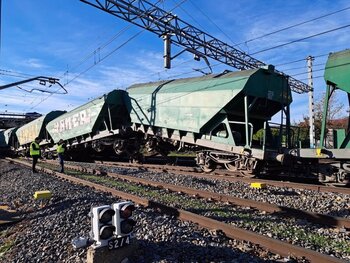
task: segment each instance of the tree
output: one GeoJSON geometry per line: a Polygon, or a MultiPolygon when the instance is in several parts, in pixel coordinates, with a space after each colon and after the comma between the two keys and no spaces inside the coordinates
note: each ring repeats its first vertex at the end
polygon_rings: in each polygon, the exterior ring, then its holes
{"type": "MultiPolygon", "coordinates": [[[[331,97],[329,101],[329,105],[327,117],[327,121],[326,125],[327,129],[332,129],[347,128],[347,119],[344,115],[343,108],[344,110],[344,103],[340,102],[338,97],[338,93],[334,92],[331,97]]],[[[321,93],[323,94],[316,99],[315,98],[314,110],[314,114],[315,136],[316,140],[320,139],[323,111],[325,99],[325,93],[321,93]]],[[[303,116],[303,121],[295,125],[304,128],[309,128],[309,116],[303,116]]]]}

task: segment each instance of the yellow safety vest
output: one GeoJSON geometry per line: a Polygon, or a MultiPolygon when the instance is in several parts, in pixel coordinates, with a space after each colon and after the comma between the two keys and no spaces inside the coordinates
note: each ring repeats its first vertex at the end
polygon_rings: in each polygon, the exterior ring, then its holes
{"type": "Polygon", "coordinates": [[[62,143],[61,145],[57,145],[57,153],[64,153],[65,150],[62,143]]]}
{"type": "Polygon", "coordinates": [[[30,145],[30,155],[33,156],[39,156],[40,154],[39,144],[34,141],[34,143],[33,141],[30,145]],[[36,149],[33,148],[35,147],[36,149]]]}

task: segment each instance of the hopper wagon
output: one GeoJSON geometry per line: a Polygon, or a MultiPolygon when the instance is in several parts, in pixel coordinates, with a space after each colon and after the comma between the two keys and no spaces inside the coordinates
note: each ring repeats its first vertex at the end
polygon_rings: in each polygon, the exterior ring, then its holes
{"type": "Polygon", "coordinates": [[[15,153],[15,149],[17,149],[19,145],[18,144],[18,140],[16,134],[16,130],[19,128],[13,127],[15,128],[11,128],[1,131],[0,132],[0,151],[1,155],[5,155],[6,156],[11,155],[15,153]]]}
{"type": "Polygon", "coordinates": [[[0,133],[0,154],[2,155],[6,155],[8,150],[9,150],[9,145],[6,143],[5,138],[4,131],[6,130],[1,130],[0,133]]]}
{"type": "Polygon", "coordinates": [[[318,175],[321,182],[333,182],[344,185],[350,183],[350,131],[349,126],[350,116],[348,116],[348,127],[345,129],[329,129],[326,124],[329,123],[328,117],[329,103],[336,90],[344,94],[348,101],[348,108],[350,105],[350,49],[338,52],[332,53],[331,52],[326,63],[324,75],[324,79],[326,83],[325,103],[323,108],[321,133],[319,143],[315,148],[299,149],[294,149],[290,151],[291,155],[298,158],[298,160],[304,166],[306,165],[312,169],[314,173],[318,175]]]}
{"type": "Polygon", "coordinates": [[[210,172],[219,164],[224,165],[228,170],[241,171],[248,175],[255,174],[266,161],[281,163],[284,157],[283,149],[293,142],[288,130],[289,120],[289,106],[292,101],[291,90],[285,76],[275,72],[273,66],[263,68],[234,72],[227,72],[199,77],[132,85],[128,90],[132,105],[130,116],[134,131],[141,131],[148,135],[151,141],[154,141],[154,137],[158,138],[157,143],[169,144],[169,149],[175,145],[180,148],[187,147],[195,147],[197,154],[196,161],[205,172],[210,172]],[[278,125],[270,123],[272,117],[279,111],[287,123],[278,125]]]}
{"type": "Polygon", "coordinates": [[[52,140],[46,129],[47,123],[61,115],[65,113],[65,111],[52,111],[47,114],[36,119],[20,127],[16,131],[16,135],[18,142],[18,146],[17,150],[18,154],[23,155],[28,155],[31,142],[33,142],[36,137],[39,137],[41,140],[40,144],[43,150],[52,144],[52,140]]]}
{"type": "Polygon", "coordinates": [[[65,142],[70,153],[82,154],[82,149],[85,150],[91,149],[98,153],[104,152],[108,149],[114,149],[117,154],[129,151],[134,151],[133,134],[130,127],[130,118],[129,114],[131,107],[130,100],[126,91],[120,90],[114,90],[56,118],[47,124],[47,130],[55,144],[61,139],[65,142]]]}

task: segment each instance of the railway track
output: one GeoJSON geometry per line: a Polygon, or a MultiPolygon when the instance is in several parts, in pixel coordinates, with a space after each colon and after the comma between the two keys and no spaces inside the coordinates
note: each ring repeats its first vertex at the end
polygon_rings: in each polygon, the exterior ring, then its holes
{"type": "Polygon", "coordinates": [[[331,186],[310,184],[290,182],[288,181],[279,181],[256,178],[252,178],[242,177],[239,172],[236,173],[218,170],[211,173],[204,173],[199,167],[177,166],[168,165],[146,164],[125,163],[121,162],[100,161],[95,161],[96,164],[100,164],[104,166],[129,168],[132,167],[140,169],[145,169],[150,171],[161,172],[170,172],[176,174],[183,174],[190,175],[196,177],[211,179],[216,180],[226,180],[232,182],[239,182],[252,183],[257,181],[271,185],[279,187],[287,187],[297,189],[302,189],[315,191],[320,192],[328,192],[335,193],[350,194],[350,188],[344,187],[337,187],[331,186]]]}
{"type": "MultiPolygon", "coordinates": [[[[299,218],[299,219],[306,220],[323,225],[342,228],[350,229],[350,219],[309,212],[304,210],[296,209],[252,200],[234,197],[227,195],[206,191],[170,184],[148,180],[110,172],[102,171],[75,165],[65,165],[66,168],[84,173],[106,175],[113,178],[126,180],[130,182],[169,190],[174,192],[183,193],[193,196],[209,199],[222,202],[228,202],[237,206],[250,207],[271,213],[278,213],[283,216],[299,218]]],[[[50,161],[51,164],[57,164],[50,161]]]]}
{"type": "MultiPolygon", "coordinates": [[[[242,229],[240,229],[231,225],[180,209],[168,206],[161,203],[150,200],[126,193],[120,191],[78,178],[58,173],[46,168],[41,168],[44,172],[53,174],[63,179],[92,187],[101,191],[108,192],[120,197],[131,200],[144,206],[153,207],[162,212],[174,215],[183,220],[187,220],[209,229],[216,229],[221,231],[228,237],[238,239],[246,240],[260,245],[275,253],[287,256],[290,254],[297,257],[304,257],[313,262],[344,262],[341,260],[307,249],[296,246],[242,229]]],[[[222,195],[215,195],[202,191],[200,192],[182,187],[174,186],[147,181],[127,178],[123,175],[114,174],[108,173],[107,175],[115,178],[127,180],[138,183],[142,183],[145,185],[151,185],[174,191],[185,192],[191,195],[198,195],[205,198],[210,198],[228,202],[235,203],[239,205],[250,206],[270,212],[282,212],[284,215],[287,211],[295,216],[301,211],[293,211],[287,208],[283,208],[267,204],[263,205],[253,202],[226,197],[222,195]]],[[[348,220],[308,213],[303,214],[311,220],[322,220],[326,224],[348,228],[349,224],[348,220]]],[[[67,168],[77,170],[86,173],[93,173],[98,174],[101,172],[88,168],[66,166],[67,168]]],[[[15,160],[22,165],[31,165],[26,162],[15,160]]]]}

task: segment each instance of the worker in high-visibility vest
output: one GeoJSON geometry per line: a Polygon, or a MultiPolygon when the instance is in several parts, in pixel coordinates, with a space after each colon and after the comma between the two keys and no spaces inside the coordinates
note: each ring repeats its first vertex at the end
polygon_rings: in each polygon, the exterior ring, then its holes
{"type": "Polygon", "coordinates": [[[57,145],[57,152],[59,160],[59,165],[60,163],[61,168],[60,172],[63,173],[64,173],[64,154],[66,147],[63,140],[61,139],[60,139],[57,145]]]}
{"type": "Polygon", "coordinates": [[[39,147],[40,139],[39,137],[36,137],[34,141],[30,144],[30,155],[32,158],[32,171],[33,173],[37,173],[36,169],[35,169],[37,162],[41,155],[40,146],[39,147]]]}

